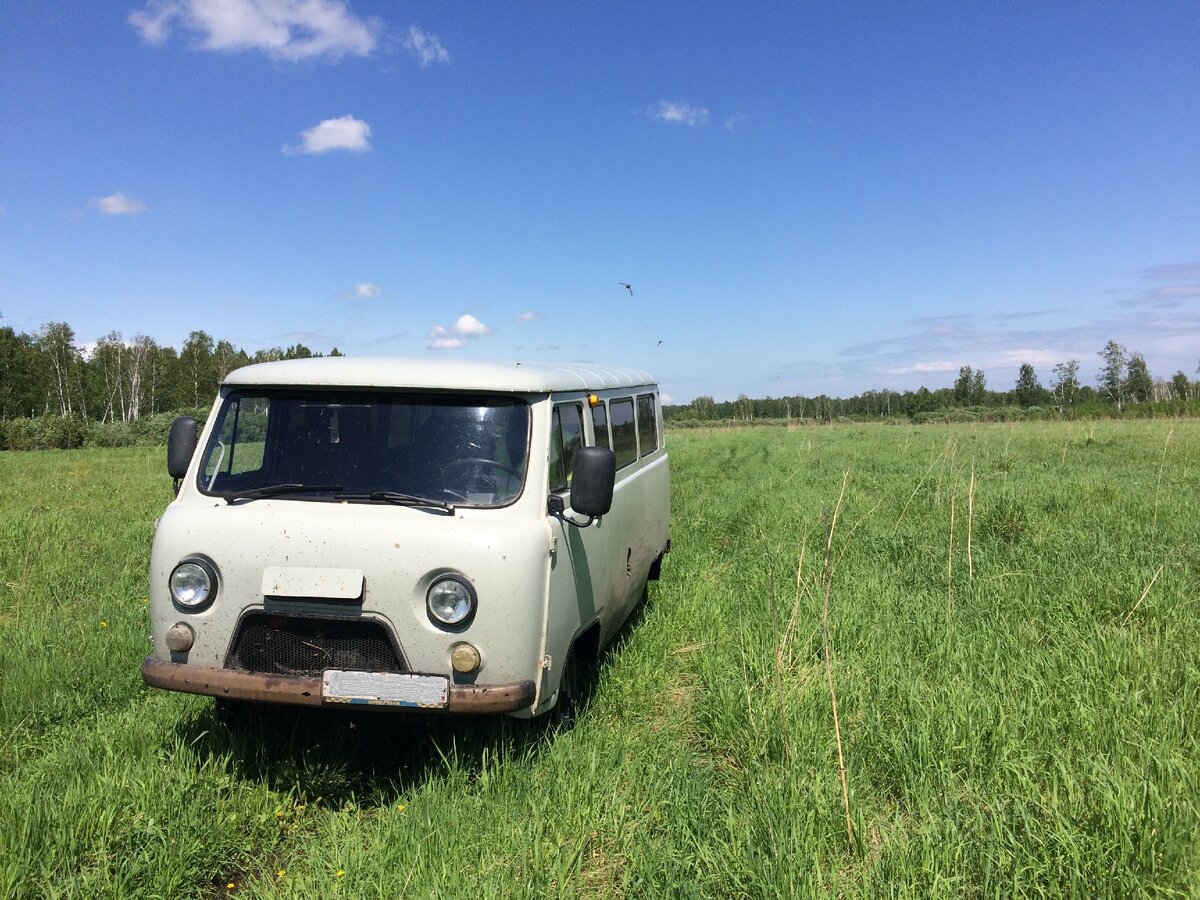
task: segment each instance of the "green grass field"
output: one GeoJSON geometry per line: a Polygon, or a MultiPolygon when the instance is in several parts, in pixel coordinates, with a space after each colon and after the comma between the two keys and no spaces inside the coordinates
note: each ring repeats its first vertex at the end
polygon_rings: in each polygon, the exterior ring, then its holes
{"type": "Polygon", "coordinates": [[[137,669],[148,648],[145,575],[154,519],[171,496],[161,449],[0,453],[0,896],[694,897],[897,896],[1200,896],[1200,422],[1178,421],[932,427],[852,426],[671,432],[674,549],[646,607],[604,661],[588,707],[573,730],[551,737],[518,721],[279,715],[232,736],[215,723],[211,700],[145,689],[137,669]],[[829,642],[848,797],[848,828],[821,627],[827,587],[829,642]],[[837,514],[826,566],[826,528],[837,514]]]}

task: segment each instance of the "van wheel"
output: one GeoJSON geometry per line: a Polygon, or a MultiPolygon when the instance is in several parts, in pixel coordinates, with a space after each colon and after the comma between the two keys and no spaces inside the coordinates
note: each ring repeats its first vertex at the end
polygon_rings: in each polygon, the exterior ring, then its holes
{"type": "Polygon", "coordinates": [[[575,725],[579,709],[579,669],[576,653],[572,650],[566,659],[555,705],[546,715],[546,725],[549,732],[556,733],[571,730],[575,725]]]}

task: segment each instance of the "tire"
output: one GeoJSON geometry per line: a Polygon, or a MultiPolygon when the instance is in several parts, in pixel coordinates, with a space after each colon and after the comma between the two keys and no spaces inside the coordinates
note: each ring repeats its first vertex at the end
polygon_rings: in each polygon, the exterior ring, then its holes
{"type": "Polygon", "coordinates": [[[558,733],[571,730],[576,723],[580,711],[579,696],[579,670],[576,653],[572,650],[565,661],[555,706],[546,713],[546,727],[549,732],[558,733]]]}

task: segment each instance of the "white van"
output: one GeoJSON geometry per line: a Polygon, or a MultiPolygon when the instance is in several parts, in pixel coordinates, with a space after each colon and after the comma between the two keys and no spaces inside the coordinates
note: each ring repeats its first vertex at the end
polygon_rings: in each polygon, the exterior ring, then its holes
{"type": "Polygon", "coordinates": [[[554,708],[568,665],[596,657],[643,597],[648,580],[657,579],[668,547],[669,475],[657,386],[646,372],[597,366],[338,357],[250,365],[228,375],[200,439],[191,418],[174,422],[167,463],[178,493],[157,524],[149,576],[153,650],[141,668],[147,684],[235,701],[309,705],[362,704],[469,713],[503,712],[525,718],[554,708]]]}

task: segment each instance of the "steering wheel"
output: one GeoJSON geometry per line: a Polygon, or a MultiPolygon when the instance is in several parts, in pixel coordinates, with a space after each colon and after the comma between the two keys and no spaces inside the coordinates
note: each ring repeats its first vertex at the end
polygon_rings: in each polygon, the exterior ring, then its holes
{"type": "Polygon", "coordinates": [[[510,477],[520,478],[520,471],[496,460],[479,457],[466,457],[447,463],[441,470],[441,474],[449,481],[455,481],[459,477],[466,476],[471,469],[477,482],[493,493],[497,492],[497,483],[491,472],[499,471],[510,477]]]}

